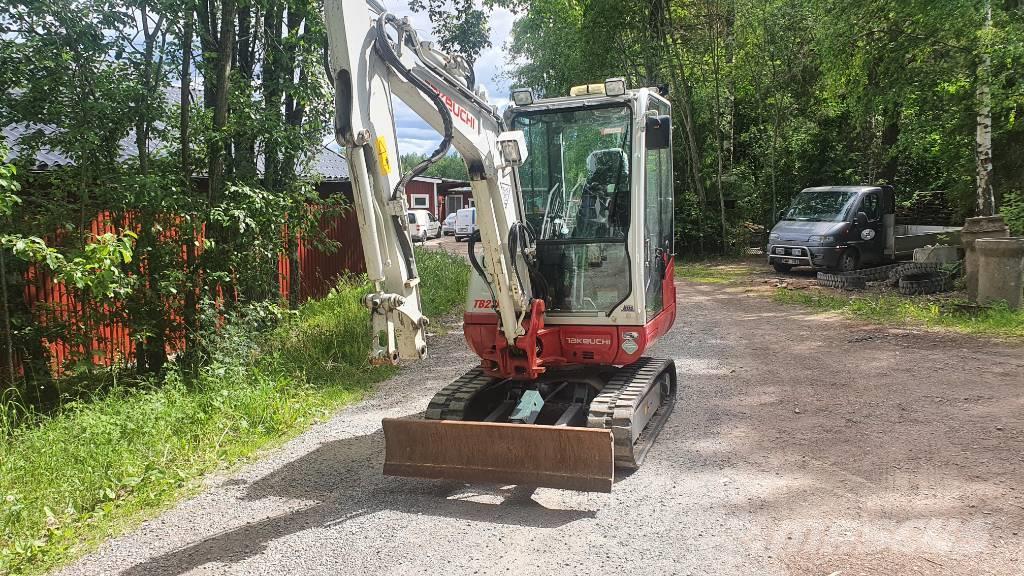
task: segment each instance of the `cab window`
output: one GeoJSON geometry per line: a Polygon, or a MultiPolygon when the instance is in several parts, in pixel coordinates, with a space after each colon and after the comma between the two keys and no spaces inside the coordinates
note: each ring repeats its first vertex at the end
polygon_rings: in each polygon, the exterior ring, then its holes
{"type": "Polygon", "coordinates": [[[862,205],[861,210],[866,214],[868,221],[877,221],[881,216],[880,211],[879,198],[877,194],[872,193],[865,195],[862,205]]]}

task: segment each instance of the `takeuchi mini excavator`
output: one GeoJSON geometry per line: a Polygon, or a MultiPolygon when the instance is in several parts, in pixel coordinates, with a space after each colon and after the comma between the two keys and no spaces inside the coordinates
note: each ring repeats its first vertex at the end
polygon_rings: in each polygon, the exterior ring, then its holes
{"type": "Polygon", "coordinates": [[[464,319],[465,339],[481,363],[434,395],[421,417],[383,420],[386,445],[384,474],[610,492],[616,467],[637,468],[672,409],[677,392],[674,362],[643,355],[672,325],[677,311],[673,271],[673,194],[670,105],[657,88],[628,89],[622,78],[572,88],[569,95],[537,99],[530,90],[513,90],[512,104],[502,115],[490,102],[463,58],[446,54],[420,39],[408,21],[387,13],[375,0],[325,0],[329,63],[336,93],[336,137],[348,160],[367,273],[374,287],[364,302],[371,311],[374,338],[371,361],[384,364],[427,355],[417,269],[407,219],[406,183],[455,147],[467,164],[479,230],[468,240],[468,254],[473,271],[464,319]],[[393,102],[396,96],[440,134],[440,147],[426,160],[403,175],[399,169],[393,102]]]}

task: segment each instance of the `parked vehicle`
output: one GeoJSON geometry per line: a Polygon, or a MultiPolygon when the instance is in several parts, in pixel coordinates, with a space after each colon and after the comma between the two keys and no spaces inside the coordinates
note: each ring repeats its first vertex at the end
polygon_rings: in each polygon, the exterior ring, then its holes
{"type": "Polygon", "coordinates": [[[456,222],[454,235],[457,242],[467,238],[477,230],[476,217],[476,207],[460,209],[456,213],[456,222]]]}
{"type": "Polygon", "coordinates": [[[433,238],[439,238],[441,235],[441,224],[430,211],[418,209],[408,211],[408,219],[410,227],[410,234],[414,241],[424,242],[428,239],[433,238]]]}
{"type": "Polygon", "coordinates": [[[445,219],[442,224],[442,234],[446,236],[455,234],[455,229],[457,216],[457,212],[451,212],[445,219]]]}
{"type": "Polygon", "coordinates": [[[767,249],[768,261],[778,272],[787,272],[798,265],[846,271],[884,264],[912,257],[914,249],[934,244],[959,244],[959,227],[911,225],[897,225],[895,221],[895,195],[892,186],[824,186],[801,190],[787,210],[780,212],[780,220],[771,231],[767,249]]]}

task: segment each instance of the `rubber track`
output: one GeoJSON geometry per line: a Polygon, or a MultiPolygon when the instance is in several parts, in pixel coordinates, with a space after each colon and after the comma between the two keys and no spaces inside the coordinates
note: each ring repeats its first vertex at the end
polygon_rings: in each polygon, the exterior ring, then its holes
{"type": "Polygon", "coordinates": [[[469,400],[484,387],[498,379],[486,375],[480,366],[472,369],[435,394],[429,402],[425,415],[426,420],[463,420],[466,406],[469,400]]]}
{"type": "Polygon", "coordinates": [[[888,276],[888,284],[891,286],[898,286],[903,277],[911,274],[936,273],[940,271],[943,265],[939,263],[919,262],[912,262],[898,265],[895,269],[890,272],[888,276]]]}
{"type": "Polygon", "coordinates": [[[866,287],[866,280],[861,276],[850,273],[833,273],[819,272],[817,275],[817,282],[819,286],[846,290],[861,289],[866,287]]]}
{"type": "Polygon", "coordinates": [[[949,291],[953,289],[953,281],[952,277],[940,272],[934,272],[932,273],[916,273],[912,275],[906,275],[899,280],[898,287],[899,293],[905,295],[919,295],[930,294],[949,291]],[[915,279],[907,278],[914,275],[915,279]]]}
{"type": "MultiPolygon", "coordinates": [[[[637,404],[642,400],[661,374],[668,370],[674,370],[674,361],[644,357],[637,362],[620,370],[591,403],[588,418],[587,427],[612,429],[614,441],[615,465],[619,467],[636,469],[641,464],[646,453],[646,445],[639,453],[635,449],[637,444],[632,437],[632,421],[637,404]]],[[[645,440],[650,442],[671,413],[675,400],[675,390],[666,403],[659,408],[637,440],[641,439],[651,430],[651,436],[645,440]]]]}

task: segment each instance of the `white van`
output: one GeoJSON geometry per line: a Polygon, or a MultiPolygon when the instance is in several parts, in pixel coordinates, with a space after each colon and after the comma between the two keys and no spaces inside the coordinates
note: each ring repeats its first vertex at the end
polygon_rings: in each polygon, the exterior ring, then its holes
{"type": "Polygon", "coordinates": [[[408,218],[410,234],[414,241],[424,242],[428,239],[441,237],[441,224],[430,211],[419,209],[408,211],[408,218]]]}
{"type": "Polygon", "coordinates": [[[476,207],[472,208],[466,208],[458,210],[456,214],[455,233],[455,239],[457,242],[467,238],[477,229],[476,218],[476,207]]]}

